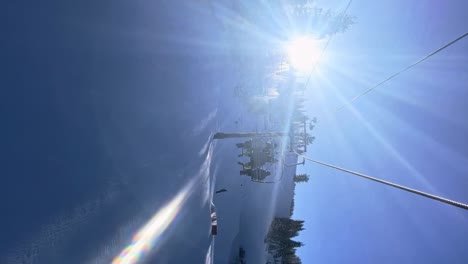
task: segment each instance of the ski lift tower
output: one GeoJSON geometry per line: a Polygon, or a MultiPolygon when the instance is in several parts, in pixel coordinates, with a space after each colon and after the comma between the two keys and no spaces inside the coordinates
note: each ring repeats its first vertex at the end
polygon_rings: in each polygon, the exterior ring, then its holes
{"type": "Polygon", "coordinates": [[[213,139],[219,139],[240,138],[251,138],[255,139],[268,138],[289,137],[290,139],[290,147],[292,151],[292,147],[293,137],[294,137],[293,133],[277,132],[257,132],[235,133],[227,133],[219,132],[214,134],[213,139]]]}
{"type": "MultiPolygon", "coordinates": [[[[302,128],[298,128],[298,130],[302,130],[304,132],[297,132],[293,131],[285,132],[249,132],[233,133],[229,133],[219,132],[214,134],[213,139],[218,139],[241,138],[253,138],[255,139],[272,137],[270,138],[284,137],[288,137],[290,140],[290,151],[293,151],[296,145],[295,136],[303,137],[302,139],[305,153],[307,150],[307,145],[312,143],[315,137],[311,137],[307,132],[307,118],[304,118],[302,122],[301,121],[302,128]]],[[[312,123],[317,123],[316,118],[313,118],[310,124],[310,131],[313,127],[312,123]]]]}

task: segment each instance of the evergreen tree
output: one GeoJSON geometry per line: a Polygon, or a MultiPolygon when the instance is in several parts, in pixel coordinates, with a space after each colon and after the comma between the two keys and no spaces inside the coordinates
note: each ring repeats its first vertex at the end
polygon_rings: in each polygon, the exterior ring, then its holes
{"type": "Polygon", "coordinates": [[[299,231],[304,230],[303,225],[304,221],[300,220],[295,220],[288,218],[276,218],[272,221],[269,232],[266,239],[269,244],[269,250],[273,252],[275,257],[282,259],[282,263],[289,264],[296,264],[301,263],[300,260],[296,255],[296,248],[303,246],[303,243],[295,241],[290,239],[297,236],[299,231]]]}
{"type": "Polygon", "coordinates": [[[292,216],[294,212],[294,207],[295,203],[294,196],[291,202],[290,209],[290,218],[292,216]]]}
{"type": "Polygon", "coordinates": [[[302,25],[300,30],[305,32],[310,31],[310,33],[316,34],[319,38],[323,38],[335,34],[344,32],[349,29],[349,27],[355,23],[356,17],[345,14],[333,12],[331,9],[326,10],[317,6],[314,0],[292,0],[285,10],[288,16],[292,18],[296,25],[302,25]]]}
{"type": "Polygon", "coordinates": [[[304,182],[308,182],[309,180],[309,175],[305,174],[298,174],[294,176],[294,182],[297,183],[304,182]]]}

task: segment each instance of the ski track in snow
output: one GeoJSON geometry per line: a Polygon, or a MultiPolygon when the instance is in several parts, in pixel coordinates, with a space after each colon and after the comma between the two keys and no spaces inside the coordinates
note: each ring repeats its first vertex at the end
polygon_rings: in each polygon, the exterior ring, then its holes
{"type": "Polygon", "coordinates": [[[201,120],[199,124],[193,130],[193,135],[195,136],[201,134],[205,128],[207,128],[211,121],[215,119],[217,115],[218,110],[216,109],[215,109],[209,113],[205,118],[201,120]]]}

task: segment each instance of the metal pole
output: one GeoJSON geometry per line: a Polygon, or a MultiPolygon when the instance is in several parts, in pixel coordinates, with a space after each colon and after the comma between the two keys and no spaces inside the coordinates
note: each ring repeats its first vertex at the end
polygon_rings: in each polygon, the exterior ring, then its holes
{"type": "Polygon", "coordinates": [[[302,160],[304,161],[294,164],[283,164],[287,167],[301,165],[305,165],[305,159],[302,160]]]}
{"type": "Polygon", "coordinates": [[[247,133],[225,133],[219,132],[215,134],[214,133],[213,139],[218,139],[237,138],[246,138],[265,137],[285,137],[289,136],[289,133],[277,132],[269,132],[257,133],[253,132],[247,133]]]}

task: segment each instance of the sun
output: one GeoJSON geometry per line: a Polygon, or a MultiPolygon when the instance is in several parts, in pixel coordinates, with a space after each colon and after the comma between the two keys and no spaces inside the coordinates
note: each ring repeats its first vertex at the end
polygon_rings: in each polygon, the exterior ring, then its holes
{"type": "Polygon", "coordinates": [[[287,43],[286,48],[287,53],[291,67],[296,70],[302,73],[307,73],[313,70],[313,69],[319,61],[320,57],[319,42],[316,40],[309,37],[300,37],[294,39],[287,43]]]}

